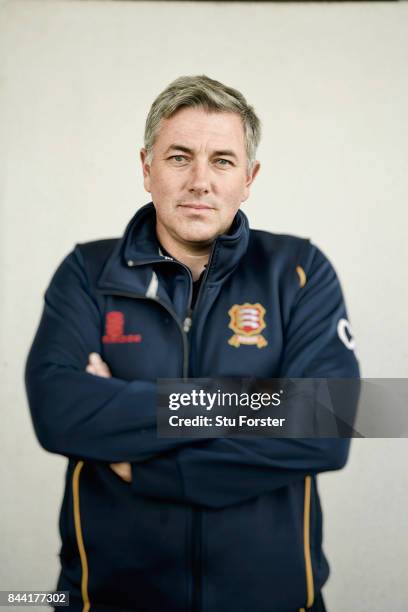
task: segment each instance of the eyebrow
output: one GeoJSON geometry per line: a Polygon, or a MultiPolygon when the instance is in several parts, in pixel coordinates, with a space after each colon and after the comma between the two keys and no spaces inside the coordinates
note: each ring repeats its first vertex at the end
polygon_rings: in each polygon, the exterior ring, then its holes
{"type": "MultiPolygon", "coordinates": [[[[172,144],[166,149],[165,154],[166,154],[172,151],[181,151],[189,154],[193,154],[195,152],[191,149],[183,145],[176,144],[172,144]]],[[[231,150],[219,150],[213,152],[214,157],[215,156],[222,156],[231,157],[237,159],[237,156],[235,152],[231,150]]]]}

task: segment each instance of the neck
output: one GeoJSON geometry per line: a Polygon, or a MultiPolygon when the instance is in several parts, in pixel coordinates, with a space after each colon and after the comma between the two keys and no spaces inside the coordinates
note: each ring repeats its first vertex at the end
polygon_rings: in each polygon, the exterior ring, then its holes
{"type": "Polygon", "coordinates": [[[172,238],[166,235],[162,235],[157,227],[157,232],[160,243],[169,254],[176,259],[188,267],[190,270],[194,281],[198,279],[204,270],[205,266],[208,262],[212,246],[212,243],[208,244],[196,243],[188,243],[182,244],[176,241],[172,240],[172,238]]]}

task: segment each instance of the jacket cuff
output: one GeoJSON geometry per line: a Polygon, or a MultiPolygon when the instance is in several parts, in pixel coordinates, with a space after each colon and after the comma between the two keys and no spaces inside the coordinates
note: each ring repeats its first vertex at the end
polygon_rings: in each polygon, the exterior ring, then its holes
{"type": "Polygon", "coordinates": [[[139,495],[143,496],[180,501],[185,499],[184,483],[176,456],[162,456],[162,457],[143,462],[132,462],[132,481],[131,485],[134,492],[139,495]]]}

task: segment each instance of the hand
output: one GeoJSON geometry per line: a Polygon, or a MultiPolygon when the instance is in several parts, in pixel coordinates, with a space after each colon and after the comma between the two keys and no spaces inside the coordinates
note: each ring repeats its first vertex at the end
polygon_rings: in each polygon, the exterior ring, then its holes
{"type": "Polygon", "coordinates": [[[121,462],[119,463],[112,463],[111,462],[110,467],[120,478],[126,482],[131,483],[132,481],[132,471],[131,464],[127,462],[121,462]]]}
{"type": "MultiPolygon", "coordinates": [[[[89,356],[89,361],[86,367],[86,371],[90,374],[106,378],[111,377],[111,373],[107,364],[102,359],[98,353],[91,353],[89,356]]],[[[120,462],[118,463],[111,463],[110,468],[121,478],[126,482],[132,482],[132,471],[131,464],[127,462],[120,462]]]]}
{"type": "Polygon", "coordinates": [[[102,377],[107,378],[111,377],[111,373],[108,366],[102,359],[98,353],[90,353],[89,356],[89,361],[86,367],[86,371],[87,373],[102,377]]]}

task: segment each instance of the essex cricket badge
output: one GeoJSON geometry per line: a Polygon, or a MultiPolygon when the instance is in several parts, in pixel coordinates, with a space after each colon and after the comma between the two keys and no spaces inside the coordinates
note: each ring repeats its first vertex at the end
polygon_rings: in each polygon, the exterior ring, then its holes
{"type": "Polygon", "coordinates": [[[266,326],[264,318],[266,310],[260,303],[250,304],[252,303],[245,303],[241,305],[236,304],[232,306],[228,312],[230,319],[229,328],[233,330],[234,334],[228,341],[229,344],[237,348],[241,345],[255,345],[259,348],[263,348],[269,344],[261,333],[266,326]]]}

